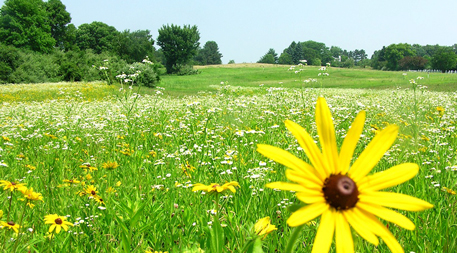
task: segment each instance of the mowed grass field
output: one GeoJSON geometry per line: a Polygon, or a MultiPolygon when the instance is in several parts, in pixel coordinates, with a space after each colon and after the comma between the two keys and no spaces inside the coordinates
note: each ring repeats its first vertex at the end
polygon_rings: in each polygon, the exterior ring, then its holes
{"type": "MultiPolygon", "coordinates": [[[[254,225],[260,218],[269,217],[276,228],[261,241],[263,252],[283,252],[293,231],[286,223],[294,206],[301,203],[293,192],[279,191],[265,187],[268,182],[288,181],[285,175],[286,167],[257,153],[257,144],[269,144],[286,150],[303,160],[309,162],[298,142],[285,126],[283,121],[290,119],[305,128],[318,144],[315,115],[317,97],[324,97],[329,105],[335,125],[336,139],[339,148],[356,114],[363,110],[367,113],[365,125],[354,155],[354,162],[380,130],[393,123],[401,128],[397,139],[371,173],[383,171],[401,163],[417,163],[420,168],[418,175],[401,185],[389,188],[385,191],[407,194],[432,203],[434,208],[419,212],[398,211],[416,224],[416,230],[409,231],[389,222],[383,221],[406,252],[453,252],[457,250],[456,186],[457,180],[457,92],[457,75],[440,73],[384,72],[360,69],[327,68],[328,76],[318,76],[320,68],[309,66],[288,70],[290,66],[233,65],[201,68],[198,76],[165,76],[156,89],[109,86],[103,83],[67,83],[0,86],[0,180],[4,180],[0,189],[0,221],[4,222],[0,234],[0,252],[210,252],[216,236],[226,252],[243,252],[245,245],[256,238],[254,225]],[[206,194],[191,190],[195,184],[228,183],[239,182],[236,192],[226,191],[220,194],[206,194]],[[50,232],[50,224],[45,224],[44,217],[54,213],[69,222],[68,231],[50,232]],[[22,184],[35,194],[25,195],[13,186],[22,184]],[[419,85],[413,89],[411,78],[419,85]],[[221,230],[214,229],[219,222],[222,226],[221,230]],[[18,225],[16,233],[11,224],[18,225]]],[[[296,252],[310,252],[320,222],[318,218],[305,225],[296,245],[296,252]]],[[[384,241],[375,247],[354,232],[353,237],[356,252],[390,252],[384,241]]],[[[331,252],[337,252],[333,243],[331,252]]]]}

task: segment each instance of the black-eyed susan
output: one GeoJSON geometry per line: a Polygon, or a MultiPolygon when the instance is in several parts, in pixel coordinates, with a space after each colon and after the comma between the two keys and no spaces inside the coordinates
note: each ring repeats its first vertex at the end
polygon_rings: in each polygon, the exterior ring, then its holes
{"type": "Polygon", "coordinates": [[[91,164],[86,163],[86,164],[81,165],[78,167],[83,168],[84,172],[86,172],[87,174],[88,171],[91,172],[99,170],[95,167],[90,165],[91,164]]]}
{"type": "Polygon", "coordinates": [[[400,184],[414,177],[418,172],[419,168],[417,164],[406,163],[395,166],[387,170],[371,175],[367,175],[391,146],[395,140],[398,133],[398,126],[390,125],[378,133],[368,145],[355,162],[351,165],[352,156],[363,129],[365,118],[365,112],[361,111],[357,116],[348,132],[338,154],[334,127],[330,110],[324,98],[318,98],[316,109],[316,123],[322,152],[306,130],[292,121],[286,120],[285,125],[297,139],[312,165],[301,160],[285,150],[268,145],[258,145],[258,152],[290,168],[285,172],[288,179],[297,183],[277,182],[267,184],[268,188],[295,191],[298,199],[307,204],[293,213],[287,220],[288,225],[292,227],[298,227],[321,215],[320,224],[315,238],[312,252],[329,252],[334,233],[337,252],[354,252],[353,241],[350,226],[362,237],[374,245],[379,245],[378,235],[393,252],[403,252],[402,247],[388,229],[379,221],[377,217],[396,224],[406,229],[411,230],[415,229],[415,225],[403,215],[390,209],[394,208],[409,211],[420,211],[434,207],[430,203],[404,194],[379,191],[400,184]]]}
{"type": "Polygon", "coordinates": [[[3,190],[8,190],[12,191],[16,190],[21,191],[25,189],[26,189],[26,187],[24,183],[11,182],[9,181],[4,180],[0,180],[0,186],[3,186],[3,190]]]}
{"type": "Polygon", "coordinates": [[[104,199],[100,196],[97,195],[92,198],[98,203],[102,205],[105,205],[104,199]]]}
{"type": "Polygon", "coordinates": [[[262,239],[265,239],[268,234],[275,230],[277,230],[276,226],[271,224],[269,216],[268,216],[261,219],[260,219],[255,223],[254,228],[255,234],[258,236],[263,236],[262,239]]]}
{"type": "Polygon", "coordinates": [[[229,182],[222,185],[215,183],[213,183],[209,185],[205,185],[200,183],[195,184],[192,190],[193,191],[200,191],[198,190],[204,191],[210,193],[215,192],[219,193],[225,191],[225,190],[229,190],[234,193],[236,192],[236,191],[235,187],[239,187],[239,185],[237,182],[233,181],[229,182]]]}
{"type": "Polygon", "coordinates": [[[71,179],[64,179],[63,182],[70,184],[78,184],[81,182],[75,178],[71,179]]]}
{"type": "Polygon", "coordinates": [[[90,185],[82,191],[78,192],[77,194],[80,196],[88,195],[95,198],[95,197],[99,195],[98,194],[97,188],[93,185],[90,185]]]}
{"type": "Polygon", "coordinates": [[[6,222],[2,221],[0,223],[0,227],[1,225],[3,229],[8,229],[12,230],[16,233],[20,232],[19,231],[20,225],[15,223],[16,222],[10,221],[6,222]]]}
{"type": "Polygon", "coordinates": [[[45,224],[51,224],[50,228],[49,229],[49,233],[53,233],[54,229],[57,234],[60,233],[60,232],[62,228],[66,231],[68,231],[69,226],[73,226],[73,224],[72,223],[67,221],[67,217],[63,216],[60,216],[56,214],[49,214],[51,215],[46,215],[44,219],[45,220],[45,224]]]}

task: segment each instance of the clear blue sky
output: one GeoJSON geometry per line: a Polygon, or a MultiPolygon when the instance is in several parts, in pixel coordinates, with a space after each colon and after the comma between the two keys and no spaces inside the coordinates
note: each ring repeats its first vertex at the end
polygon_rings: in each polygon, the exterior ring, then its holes
{"type": "Polygon", "coordinates": [[[255,62],[272,47],[279,54],[293,42],[312,40],[325,43],[328,47],[337,46],[347,50],[364,49],[370,58],[374,51],[393,43],[428,44],[436,44],[450,46],[457,43],[457,0],[339,0],[291,0],[287,1],[259,0],[130,0],[61,0],[71,15],[73,24],[77,26],[95,21],[100,21],[115,27],[118,31],[129,30],[149,29],[155,40],[158,35],[158,29],[165,24],[186,25],[195,25],[199,28],[201,45],[210,40],[216,41],[223,56],[223,64],[233,59],[236,63],[247,62],[255,62]]]}

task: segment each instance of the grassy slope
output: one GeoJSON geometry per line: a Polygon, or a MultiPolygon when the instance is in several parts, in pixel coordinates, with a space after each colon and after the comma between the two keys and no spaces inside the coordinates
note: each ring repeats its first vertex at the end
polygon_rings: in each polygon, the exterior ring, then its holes
{"type": "Polygon", "coordinates": [[[440,91],[455,91],[457,87],[457,75],[452,74],[430,73],[429,78],[426,73],[407,72],[407,76],[403,76],[403,72],[381,71],[362,69],[353,69],[331,68],[328,69],[329,76],[324,78],[318,77],[319,68],[315,66],[305,66],[301,74],[297,74],[293,71],[288,71],[290,66],[281,65],[255,64],[241,64],[232,66],[228,65],[223,65],[200,67],[200,74],[192,76],[164,76],[160,86],[165,87],[168,94],[177,95],[194,94],[200,91],[209,91],[214,90],[221,86],[221,82],[234,86],[251,87],[258,87],[261,83],[268,87],[311,87],[316,88],[321,87],[321,80],[323,87],[342,88],[360,88],[367,89],[374,88],[378,89],[407,88],[411,87],[408,80],[421,76],[426,78],[418,81],[419,84],[428,86],[429,90],[440,91]],[[313,83],[304,83],[303,81],[310,78],[319,80],[313,83]]]}

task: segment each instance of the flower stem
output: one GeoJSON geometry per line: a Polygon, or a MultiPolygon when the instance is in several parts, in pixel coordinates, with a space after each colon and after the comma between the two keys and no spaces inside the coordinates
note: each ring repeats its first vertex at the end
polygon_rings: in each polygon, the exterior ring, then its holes
{"type": "Polygon", "coordinates": [[[302,229],[305,224],[295,227],[295,228],[290,237],[286,248],[285,253],[292,253],[294,248],[295,243],[299,236],[302,229]]]}

